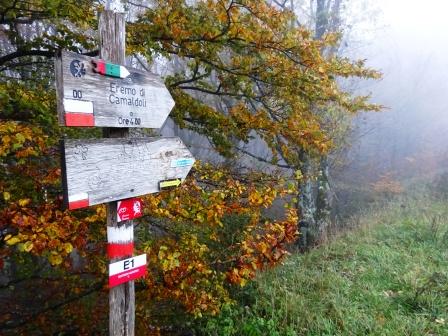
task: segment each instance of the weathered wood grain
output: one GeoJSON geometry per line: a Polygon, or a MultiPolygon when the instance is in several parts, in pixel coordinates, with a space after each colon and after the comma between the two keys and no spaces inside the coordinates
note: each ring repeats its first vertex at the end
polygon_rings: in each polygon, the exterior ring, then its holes
{"type": "Polygon", "coordinates": [[[63,173],[63,177],[67,192],[66,198],[67,202],[72,197],[84,193],[88,195],[88,204],[92,205],[129,198],[159,191],[159,181],[179,178],[184,179],[188,173],[194,161],[192,155],[179,138],[133,138],[123,139],[119,138],[80,140],[64,140],[65,169],[63,173]]]}
{"type": "Polygon", "coordinates": [[[66,112],[73,112],[64,107],[64,100],[77,100],[93,102],[94,127],[120,127],[161,128],[174,105],[174,101],[161,79],[156,75],[126,66],[131,75],[124,79],[105,76],[94,72],[92,62],[94,58],[66,51],[62,51],[55,61],[59,125],[67,126],[65,116],[66,112]]]}
{"type": "MultiPolygon", "coordinates": [[[[134,336],[135,332],[135,292],[134,281],[131,281],[115,287],[109,290],[109,336],[134,336]]],[[[116,12],[115,10],[107,10],[100,13],[98,26],[100,46],[100,57],[105,60],[113,62],[117,64],[124,64],[125,60],[125,14],[116,12]]],[[[106,214],[107,226],[110,228],[124,228],[128,227],[133,230],[133,221],[126,221],[121,223],[117,223],[117,202],[115,201],[106,204],[106,214]]],[[[129,136],[129,128],[103,128],[103,137],[116,138],[122,137],[125,138],[129,136]]],[[[117,261],[123,258],[112,258],[111,262],[117,261]]],[[[106,5],[108,6],[112,3],[118,1],[107,1],[106,5]]]]}

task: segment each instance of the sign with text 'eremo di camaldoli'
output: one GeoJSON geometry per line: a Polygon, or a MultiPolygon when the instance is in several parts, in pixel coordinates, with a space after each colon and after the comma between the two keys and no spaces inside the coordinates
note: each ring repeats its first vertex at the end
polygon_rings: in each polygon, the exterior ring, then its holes
{"type": "Polygon", "coordinates": [[[62,51],[55,63],[59,124],[65,126],[129,127],[150,128],[160,128],[163,124],[174,105],[174,101],[161,78],[148,72],[107,62],[102,60],[66,51],[62,51]]]}
{"type": "Polygon", "coordinates": [[[174,137],[170,138],[118,138],[98,139],[62,140],[62,175],[64,188],[64,200],[70,210],[108,202],[130,198],[159,191],[159,182],[174,179],[184,180],[194,163],[192,155],[180,138],[174,137]]]}

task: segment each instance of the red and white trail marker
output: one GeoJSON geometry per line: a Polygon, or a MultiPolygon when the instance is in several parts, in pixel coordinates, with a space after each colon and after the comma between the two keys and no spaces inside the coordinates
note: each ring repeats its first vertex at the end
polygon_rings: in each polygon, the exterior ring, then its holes
{"type": "Polygon", "coordinates": [[[81,192],[76,194],[70,195],[68,197],[68,207],[71,211],[72,210],[89,206],[89,202],[88,195],[89,194],[81,192]]]}
{"type": "Polygon", "coordinates": [[[142,216],[142,203],[141,199],[137,198],[131,198],[133,199],[121,200],[123,201],[118,201],[117,206],[117,222],[125,221],[127,220],[131,220],[135,218],[138,218],[142,216]]]}
{"type": "Polygon", "coordinates": [[[137,256],[116,262],[109,265],[109,287],[113,287],[144,276],[147,272],[146,259],[146,253],[141,255],[137,256]]]}
{"type": "Polygon", "coordinates": [[[63,103],[64,108],[66,112],[65,113],[66,126],[94,126],[93,102],[89,101],[77,100],[64,98],[63,103]]]}
{"type": "Polygon", "coordinates": [[[134,242],[133,225],[123,225],[114,227],[107,226],[107,238],[108,240],[107,251],[109,258],[120,258],[132,256],[134,247],[134,242]]]}

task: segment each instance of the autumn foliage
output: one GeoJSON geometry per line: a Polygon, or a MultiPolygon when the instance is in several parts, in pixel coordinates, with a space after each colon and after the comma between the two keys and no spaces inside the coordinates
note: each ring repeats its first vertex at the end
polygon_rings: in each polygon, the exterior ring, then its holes
{"type": "MultiPolygon", "coordinates": [[[[296,211],[292,205],[288,208],[284,220],[266,219],[261,212],[270,206],[275,199],[286,197],[295,191],[286,187],[286,181],[270,177],[260,173],[233,176],[231,171],[206,164],[196,166],[187,181],[179,189],[146,196],[144,200],[147,217],[140,221],[136,227],[138,252],[147,252],[151,271],[143,286],[150,300],[174,300],[180,302],[186,310],[198,316],[206,312],[217,313],[222,303],[231,301],[226,283],[242,286],[255,276],[256,272],[276,264],[287,252],[287,245],[295,240],[297,233],[297,222],[296,211]],[[161,226],[163,234],[155,235],[149,221],[155,226],[161,226]],[[232,222],[236,222],[235,232],[228,231],[232,222]]],[[[39,128],[16,122],[2,122],[1,129],[3,162],[7,164],[0,181],[3,188],[0,226],[3,233],[2,260],[6,260],[16,253],[27,253],[46,258],[51,265],[62,267],[67,272],[74,272],[73,259],[68,257],[73,250],[88,260],[82,273],[94,275],[105,280],[107,276],[105,253],[105,206],[98,206],[90,210],[73,212],[63,209],[60,194],[59,178],[60,172],[57,161],[41,159],[56,156],[55,148],[39,128]]]]}
{"type": "Polygon", "coordinates": [[[328,34],[321,40],[313,39],[311,32],[305,28],[291,28],[292,13],[279,10],[264,1],[199,1],[193,6],[182,0],[156,1],[154,8],[147,10],[138,21],[129,25],[128,51],[142,54],[151,59],[158,57],[174,59],[183,64],[183,69],[165,79],[177,104],[171,114],[178,125],[206,135],[220,153],[228,155],[235,152],[235,140],[246,142],[258,135],[272,151],[271,161],[275,163],[281,160],[291,165],[298,163],[297,148],[312,152],[326,152],[332,143],[321,128],[319,118],[314,112],[316,108],[324,108],[330,103],[341,107],[348,112],[379,109],[376,105],[368,104],[368,97],[354,97],[340,89],[336,78],[354,76],[378,79],[379,73],[365,67],[363,61],[354,62],[337,56],[325,57],[321,51],[338,43],[338,34],[328,34]],[[217,100],[223,102],[224,108],[216,109],[210,103],[217,100]],[[197,97],[209,97],[202,100],[197,97]]]}
{"type": "MultiPolygon", "coordinates": [[[[324,109],[329,103],[349,113],[379,108],[368,103],[368,97],[353,97],[339,87],[337,78],[351,76],[377,78],[378,73],[357,62],[335,56],[325,57],[321,51],[339,42],[336,34],[316,41],[308,30],[291,26],[292,13],[280,10],[263,1],[246,0],[236,1],[209,0],[197,2],[170,0],[154,2],[154,6],[145,9],[136,20],[127,25],[127,54],[150,61],[158,59],[179,64],[165,79],[176,104],[171,116],[179,127],[192,130],[208,138],[214,149],[223,156],[233,158],[240,152],[240,145],[258,137],[270,150],[269,163],[293,165],[299,161],[297,148],[313,153],[325,153],[332,145],[331,135],[324,130],[314,108],[324,109]]],[[[20,39],[21,31],[10,26],[6,43],[11,47],[0,55],[0,105],[2,116],[0,120],[0,268],[20,255],[27,254],[44,261],[50,269],[57,270],[60,283],[74,275],[84,285],[70,287],[70,293],[90,295],[89,284],[95,283],[96,290],[102,290],[107,278],[105,207],[98,206],[83,210],[69,211],[62,208],[58,140],[61,136],[96,136],[95,130],[68,130],[57,127],[51,64],[53,52],[62,48],[80,52],[95,52],[94,32],[96,28],[95,12],[102,8],[90,1],[35,1],[26,6],[20,2],[10,1],[9,7],[0,4],[0,12],[4,13],[2,25],[15,21],[19,25],[30,24],[23,18],[46,23],[51,29],[20,39]]],[[[147,253],[149,275],[137,285],[137,313],[143,330],[149,326],[144,319],[152,317],[150,307],[166,301],[175,302],[195,316],[218,312],[223,303],[233,301],[229,288],[244,285],[267,267],[276,265],[287,253],[289,245],[297,238],[296,179],[278,171],[267,173],[247,171],[243,173],[224,165],[218,167],[209,163],[198,163],[183,184],[177,189],[144,196],[145,216],[136,222],[136,253],[147,253]],[[276,200],[282,200],[283,216],[270,218],[266,211],[276,200]]],[[[73,310],[74,324],[88,326],[88,319],[73,310]]],[[[39,316],[44,326],[50,309],[30,316],[39,316]]],[[[99,315],[104,302],[100,300],[95,305],[99,315]]]]}
{"type": "Polygon", "coordinates": [[[148,281],[148,288],[155,288],[154,294],[162,298],[174,298],[181,301],[189,311],[198,315],[207,312],[217,312],[222,303],[230,300],[226,287],[225,282],[242,286],[255,276],[256,272],[276,264],[287,252],[287,245],[295,240],[297,233],[297,221],[296,212],[293,207],[289,207],[283,220],[274,220],[263,217],[263,209],[269,208],[275,199],[285,197],[294,191],[283,187],[281,181],[258,174],[248,177],[245,181],[232,177],[229,171],[219,170],[209,165],[197,165],[188,180],[177,190],[150,195],[145,198],[146,210],[159,225],[169,225],[171,234],[142,243],[141,248],[146,251],[155,269],[148,281]]]}

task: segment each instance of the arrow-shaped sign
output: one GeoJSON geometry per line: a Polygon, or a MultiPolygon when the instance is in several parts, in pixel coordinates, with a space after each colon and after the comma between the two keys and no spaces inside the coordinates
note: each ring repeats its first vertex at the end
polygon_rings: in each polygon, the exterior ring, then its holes
{"type": "Polygon", "coordinates": [[[65,126],[129,127],[150,128],[161,128],[174,105],[174,102],[162,79],[155,75],[145,71],[106,62],[102,60],[70,52],[63,52],[56,59],[55,65],[59,124],[65,126]]]}
{"type": "Polygon", "coordinates": [[[178,137],[173,138],[134,138],[124,139],[114,138],[104,139],[66,140],[62,142],[62,170],[64,189],[64,197],[69,209],[74,209],[112,201],[125,199],[151,193],[159,192],[159,181],[181,181],[186,177],[194,162],[193,156],[178,137]],[[176,164],[180,160],[189,164],[176,164]]]}
{"type": "Polygon", "coordinates": [[[179,186],[182,182],[182,180],[180,179],[169,179],[171,180],[159,181],[159,189],[161,190],[174,188],[179,186]]]}

